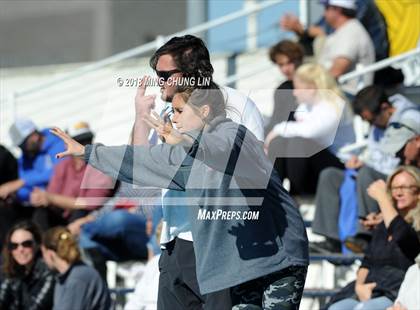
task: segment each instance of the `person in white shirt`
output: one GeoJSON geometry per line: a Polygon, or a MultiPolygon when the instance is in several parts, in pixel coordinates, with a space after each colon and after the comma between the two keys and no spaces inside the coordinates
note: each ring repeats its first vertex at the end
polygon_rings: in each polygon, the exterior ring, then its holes
{"type": "Polygon", "coordinates": [[[319,173],[325,168],[330,166],[343,167],[341,160],[337,157],[339,149],[343,146],[354,142],[353,119],[353,113],[333,78],[322,66],[315,64],[306,64],[299,67],[293,80],[295,87],[293,94],[299,103],[295,113],[295,121],[282,122],[276,125],[267,136],[265,144],[270,159],[275,160],[275,167],[280,176],[290,180],[292,194],[303,194],[314,193],[319,173]]]}
{"type": "MultiPolygon", "coordinates": [[[[375,62],[375,50],[371,39],[368,33],[360,22],[356,18],[356,0],[323,0],[325,7],[324,15],[326,21],[335,31],[326,37],[326,41],[320,52],[318,62],[327,68],[334,78],[337,78],[345,73],[353,71],[358,64],[366,66],[375,62]]],[[[342,85],[342,89],[353,96],[357,93],[358,79],[354,79],[342,85]]],[[[373,73],[363,75],[364,86],[372,85],[373,80],[373,73]]]]}

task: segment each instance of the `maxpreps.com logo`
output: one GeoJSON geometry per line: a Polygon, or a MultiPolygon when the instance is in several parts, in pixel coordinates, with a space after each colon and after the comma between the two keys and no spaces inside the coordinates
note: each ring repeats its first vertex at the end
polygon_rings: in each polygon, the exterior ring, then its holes
{"type": "Polygon", "coordinates": [[[199,209],[197,217],[197,220],[258,220],[259,216],[259,211],[226,211],[219,209],[210,211],[210,210],[203,209],[199,209]]]}

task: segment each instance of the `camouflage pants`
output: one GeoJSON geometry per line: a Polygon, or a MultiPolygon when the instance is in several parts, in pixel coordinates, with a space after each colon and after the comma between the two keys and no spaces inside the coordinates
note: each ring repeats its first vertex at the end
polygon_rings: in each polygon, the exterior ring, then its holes
{"type": "Polygon", "coordinates": [[[233,305],[232,310],[240,310],[244,309],[249,310],[281,310],[298,309],[301,300],[306,277],[307,267],[299,266],[293,266],[278,272],[244,283],[233,288],[231,292],[233,305]]]}

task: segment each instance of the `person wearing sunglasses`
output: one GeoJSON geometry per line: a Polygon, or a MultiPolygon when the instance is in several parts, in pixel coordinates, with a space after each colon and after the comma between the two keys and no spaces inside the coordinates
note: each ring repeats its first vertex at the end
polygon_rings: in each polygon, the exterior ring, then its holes
{"type": "Polygon", "coordinates": [[[53,293],[55,281],[53,272],[50,271],[43,261],[40,250],[41,237],[38,228],[32,222],[26,221],[16,223],[9,231],[6,238],[6,245],[3,250],[3,273],[5,277],[0,287],[0,309],[16,310],[25,309],[34,310],[51,309],[53,302],[53,293]]]}
{"type": "MultiPolygon", "coordinates": [[[[170,200],[185,201],[184,193],[180,191],[168,190],[163,198],[163,225],[160,243],[163,250],[160,263],[160,275],[158,303],[159,309],[195,309],[200,306],[206,309],[225,309],[230,303],[230,290],[224,290],[201,295],[196,274],[196,266],[191,225],[187,218],[189,207],[181,203],[175,205],[165,204],[170,200]],[[180,281],[176,283],[170,279],[177,279],[180,281]],[[179,301],[185,303],[180,306],[179,301]]],[[[160,84],[160,91],[161,99],[166,102],[171,111],[176,112],[171,101],[178,90],[176,83],[169,83],[170,77],[172,82],[181,77],[187,81],[192,77],[196,81],[201,78],[209,79],[213,82],[213,68],[210,58],[210,54],[203,40],[191,35],[186,35],[172,38],[157,50],[150,59],[150,66],[162,80],[168,82],[160,84]]],[[[226,102],[226,110],[227,116],[237,123],[244,125],[261,142],[264,138],[264,130],[262,117],[254,102],[247,96],[234,89],[227,87],[219,87],[226,102]]],[[[151,127],[144,122],[144,117],[150,115],[155,103],[156,96],[146,94],[146,83],[142,83],[139,88],[135,100],[135,121],[133,129],[132,145],[149,145],[148,137],[151,127]]],[[[172,118],[167,114],[162,114],[168,123],[172,118]]]]}

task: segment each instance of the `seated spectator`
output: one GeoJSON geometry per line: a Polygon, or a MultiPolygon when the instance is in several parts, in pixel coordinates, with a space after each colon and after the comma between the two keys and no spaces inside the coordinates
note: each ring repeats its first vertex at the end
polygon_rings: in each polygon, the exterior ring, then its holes
{"type": "Polygon", "coordinates": [[[416,167],[405,166],[396,170],[389,178],[387,184],[381,179],[370,185],[368,191],[370,196],[378,201],[383,220],[373,231],[373,236],[361,265],[357,273],[357,279],[332,298],[330,310],[341,309],[384,309],[393,304],[407,269],[413,264],[416,257],[420,252],[420,241],[417,235],[420,230],[420,172],[416,167]],[[356,298],[352,296],[356,293],[356,298]]]}
{"type": "Polygon", "coordinates": [[[60,161],[55,156],[56,153],[64,150],[64,145],[62,141],[48,131],[49,129],[38,131],[34,123],[28,119],[18,119],[10,128],[9,132],[11,139],[15,146],[19,146],[22,151],[22,155],[18,160],[18,164],[19,174],[17,179],[8,182],[0,186],[0,198],[4,199],[15,194],[19,202],[25,205],[29,205],[30,194],[35,187],[46,188],[50,179],[54,166],[60,161]]]}
{"type": "MultiPolygon", "coordinates": [[[[375,60],[375,54],[373,44],[367,32],[358,20],[354,18],[356,13],[355,10],[355,0],[349,0],[345,1],[339,0],[329,0],[326,6],[324,15],[326,21],[335,31],[326,37],[326,41],[320,52],[318,62],[327,68],[335,79],[342,75],[355,69],[358,64],[365,66],[372,64],[375,60]]],[[[342,90],[351,95],[355,95],[357,91],[358,79],[354,79],[342,84],[342,90]]],[[[363,85],[371,85],[373,81],[373,73],[363,75],[363,85]]]]}
{"type": "MultiPolygon", "coordinates": [[[[379,207],[376,201],[368,196],[366,189],[372,182],[381,179],[385,180],[387,176],[397,167],[401,160],[397,155],[404,144],[416,135],[415,131],[420,131],[420,115],[419,106],[411,102],[400,94],[388,97],[383,88],[376,86],[369,86],[360,91],[355,98],[354,105],[355,112],[372,125],[366,149],[358,156],[354,156],[346,162],[346,168],[357,170],[356,188],[358,215],[363,216],[377,212],[379,207]],[[404,130],[404,137],[396,133],[393,126],[401,126],[395,124],[405,124],[415,130],[404,130]],[[390,146],[396,146],[399,150],[389,150],[390,146]]],[[[340,210],[340,187],[344,180],[345,170],[333,168],[327,168],[320,174],[319,185],[316,192],[316,210],[312,228],[315,233],[325,236],[327,240],[311,246],[333,252],[341,252],[341,245],[338,230],[338,222],[340,210]]],[[[357,236],[351,240],[352,250],[360,252],[367,242],[366,231],[360,224],[357,228],[357,236]]]]}
{"type": "Polygon", "coordinates": [[[17,310],[23,309],[34,310],[51,309],[53,303],[54,275],[47,267],[42,260],[40,249],[41,237],[38,228],[31,222],[24,221],[14,225],[8,233],[6,240],[6,246],[3,250],[3,272],[5,277],[0,287],[0,309],[17,310]]]}
{"type": "MultiPolygon", "coordinates": [[[[10,181],[18,179],[18,173],[17,162],[15,158],[4,146],[0,145],[0,186],[10,181]]],[[[3,241],[7,232],[15,221],[18,215],[17,211],[12,206],[14,201],[10,200],[4,200],[0,197],[0,240],[3,241]]],[[[4,243],[0,242],[0,252],[4,243]]]]}
{"type": "Polygon", "coordinates": [[[265,143],[270,159],[275,161],[275,168],[281,177],[290,179],[292,195],[314,193],[318,179],[319,174],[323,169],[331,166],[340,168],[344,167],[337,155],[339,149],[343,146],[354,142],[353,115],[351,108],[346,102],[334,79],[319,65],[307,64],[302,66],[297,70],[294,80],[295,88],[293,92],[299,103],[295,113],[296,121],[282,122],[276,125],[267,136],[265,143]]]}
{"type": "MultiPolygon", "coordinates": [[[[101,207],[105,200],[112,195],[113,184],[111,179],[95,169],[86,165],[82,158],[73,156],[58,163],[54,169],[51,179],[46,190],[36,187],[32,192],[30,196],[31,205],[38,207],[34,212],[33,219],[41,228],[44,231],[52,227],[60,225],[66,225],[81,217],[87,215],[90,211],[101,207]]],[[[75,140],[84,145],[92,143],[94,136],[87,123],[83,122],[78,122],[69,128],[69,133],[75,140]]]]}
{"type": "Polygon", "coordinates": [[[53,310],[96,309],[110,309],[110,296],[106,285],[97,272],[91,267],[87,266],[80,261],[80,254],[76,241],[70,232],[65,227],[56,227],[50,229],[44,233],[42,243],[42,251],[44,259],[48,266],[59,273],[54,291],[54,299],[53,310]]]}
{"type": "Polygon", "coordinates": [[[155,251],[156,246],[149,244],[151,235],[161,217],[161,209],[160,205],[161,195],[161,190],[153,188],[133,188],[133,185],[122,183],[117,191],[114,198],[110,199],[105,206],[101,209],[75,221],[68,226],[69,230],[74,234],[79,235],[79,245],[86,255],[86,257],[105,279],[106,273],[106,261],[109,260],[120,262],[131,260],[146,260],[151,256],[151,251],[155,251]]]}
{"type": "Polygon", "coordinates": [[[416,309],[420,304],[420,255],[418,255],[416,259],[416,264],[412,265],[407,271],[404,278],[403,282],[399,290],[397,299],[393,305],[385,310],[403,310],[416,309]]]}
{"type": "MultiPolygon", "coordinates": [[[[362,24],[369,34],[374,45],[377,61],[388,57],[389,47],[389,43],[387,33],[387,24],[376,4],[374,0],[356,0],[355,7],[356,13],[356,17],[362,24]]],[[[281,24],[282,29],[295,32],[299,38],[299,42],[304,46],[307,55],[313,55],[313,46],[312,46],[314,38],[325,34],[329,35],[335,30],[326,23],[324,16],[319,21],[305,29],[297,17],[291,14],[287,14],[282,17],[280,24],[281,24]]],[[[322,0],[319,2],[326,5],[333,5],[334,1],[322,0]]],[[[351,1],[348,5],[352,6],[351,1]]]]}
{"type": "Polygon", "coordinates": [[[292,91],[294,89],[293,80],[296,71],[303,61],[303,48],[297,43],[287,40],[283,40],[272,47],[269,54],[271,61],[277,65],[286,79],[276,90],[274,96],[274,106],[272,115],[269,124],[266,126],[265,131],[267,133],[271,131],[275,125],[283,121],[294,120],[293,114],[297,106],[297,104],[292,91]]]}

